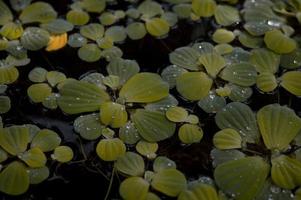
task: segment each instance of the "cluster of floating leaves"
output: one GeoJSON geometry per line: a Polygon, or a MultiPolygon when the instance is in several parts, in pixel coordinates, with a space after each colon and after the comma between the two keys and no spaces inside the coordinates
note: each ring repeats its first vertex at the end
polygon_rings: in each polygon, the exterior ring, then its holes
{"type": "MultiPolygon", "coordinates": [[[[67,115],[75,115],[74,129],[83,139],[97,142],[95,152],[102,161],[113,162],[113,168],[125,177],[119,187],[119,195],[126,200],[157,200],[163,195],[183,200],[209,200],[232,199],[244,200],[287,199],[301,199],[301,155],[300,146],[301,119],[290,108],[276,104],[264,106],[256,114],[245,104],[252,95],[254,88],[264,93],[272,93],[282,87],[294,96],[301,96],[301,63],[300,36],[297,32],[301,22],[301,0],[280,1],[260,0],[247,0],[240,4],[237,0],[165,0],[160,2],[149,0],[127,0],[128,8],[124,10],[110,9],[117,2],[113,0],[79,0],[72,3],[66,15],[60,16],[49,3],[39,1],[31,3],[31,0],[9,0],[9,7],[4,1],[0,0],[0,49],[7,57],[0,61],[0,115],[9,112],[12,103],[6,93],[7,87],[17,81],[19,74],[18,67],[29,64],[30,60],[27,55],[27,51],[58,51],[67,46],[76,48],[78,57],[85,62],[95,62],[103,58],[108,62],[105,74],[96,72],[85,74],[78,79],[68,78],[64,73],[57,71],[49,71],[41,67],[35,67],[28,73],[28,78],[32,83],[27,89],[28,97],[33,104],[41,103],[45,108],[54,110],[58,108],[67,115]],[[128,39],[135,40],[143,39],[147,34],[160,39],[166,37],[179,20],[185,20],[200,23],[212,17],[212,22],[216,28],[210,35],[212,41],[194,42],[186,46],[177,48],[169,54],[170,65],[163,69],[160,75],[148,72],[141,72],[137,61],[122,58],[124,52],[117,46],[128,39]],[[169,91],[174,88],[183,99],[198,106],[207,113],[215,113],[215,123],[221,130],[213,136],[214,149],[210,152],[214,169],[214,181],[205,176],[193,181],[188,181],[183,173],[178,170],[175,162],[166,157],[158,155],[159,142],[170,138],[186,145],[200,142],[204,135],[198,113],[179,105],[178,101],[169,91]],[[11,13],[19,13],[17,18],[11,13]]],[[[60,146],[62,138],[56,133],[47,129],[41,129],[33,124],[4,126],[1,121],[0,134],[0,191],[12,195],[18,195],[26,192],[30,184],[38,184],[49,177],[48,158],[62,163],[69,162],[73,157],[72,149],[66,146],[60,146]]]]}
{"type": "Polygon", "coordinates": [[[10,195],[19,195],[25,193],[31,184],[39,184],[48,178],[50,173],[48,166],[50,164],[50,160],[56,161],[62,163],[69,162],[73,157],[73,152],[71,148],[67,146],[61,145],[62,141],[61,137],[54,131],[47,129],[40,129],[38,126],[31,124],[3,126],[1,118],[0,137],[0,191],[10,195]]]}

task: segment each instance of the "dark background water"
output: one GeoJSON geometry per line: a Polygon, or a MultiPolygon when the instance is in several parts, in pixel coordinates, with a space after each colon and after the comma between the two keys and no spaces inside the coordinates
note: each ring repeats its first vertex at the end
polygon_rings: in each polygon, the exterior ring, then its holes
{"type": "MultiPolygon", "coordinates": [[[[31,84],[27,77],[29,71],[35,67],[40,66],[50,70],[58,70],[64,72],[68,77],[79,78],[83,73],[94,71],[105,73],[105,67],[107,63],[103,60],[93,63],[87,63],[80,60],[77,56],[76,49],[65,47],[64,49],[51,53],[43,51],[33,52],[29,52],[29,56],[32,60],[29,66],[19,67],[20,75],[18,81],[14,84],[9,86],[8,93],[12,101],[12,109],[6,114],[2,116],[5,125],[31,123],[35,124],[42,128],[48,128],[57,131],[64,140],[64,144],[70,145],[76,154],[73,162],[66,164],[59,165],[55,163],[50,163],[51,174],[52,178],[38,185],[32,185],[27,193],[18,197],[7,196],[0,193],[0,200],[28,200],[26,199],[39,200],[84,199],[94,200],[104,199],[109,185],[112,167],[109,163],[100,161],[97,157],[94,151],[95,147],[95,142],[88,142],[80,139],[73,129],[73,121],[77,116],[66,116],[59,110],[50,110],[46,109],[41,105],[31,103],[27,96],[26,90],[31,84]]],[[[178,23],[177,27],[173,28],[167,37],[163,39],[156,39],[148,35],[141,40],[133,41],[128,39],[124,43],[119,45],[124,54],[123,58],[137,60],[142,71],[159,72],[165,67],[169,65],[168,54],[176,48],[187,45],[194,41],[210,41],[209,36],[215,26],[210,20],[206,20],[196,23],[191,23],[183,20],[178,23]]],[[[176,162],[179,170],[186,174],[188,179],[195,179],[202,175],[212,176],[212,169],[210,156],[210,152],[212,148],[212,136],[218,129],[214,122],[214,115],[209,115],[205,113],[194,103],[186,102],[177,97],[181,105],[193,110],[200,118],[204,133],[204,137],[200,143],[186,146],[181,145],[176,136],[160,143],[159,155],[164,155],[170,158],[176,162]]],[[[254,93],[252,97],[248,102],[253,110],[257,110],[263,106],[272,103],[289,104],[300,116],[301,112],[301,100],[280,88],[272,94],[262,94],[254,88],[254,93]]],[[[66,13],[71,2],[67,0],[48,0],[60,14],[66,13]]],[[[122,176],[114,176],[112,188],[108,199],[120,199],[118,196],[118,187],[122,176]]],[[[123,9],[126,5],[123,1],[119,1],[119,5],[113,6],[123,9]]],[[[176,91],[172,90],[171,93],[178,97],[176,91]]],[[[161,199],[167,199],[165,196],[161,199]]]]}

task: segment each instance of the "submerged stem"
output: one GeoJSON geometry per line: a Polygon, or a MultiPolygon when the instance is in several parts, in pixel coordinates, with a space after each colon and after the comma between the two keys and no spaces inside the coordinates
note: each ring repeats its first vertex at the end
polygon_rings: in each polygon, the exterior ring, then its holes
{"type": "Polygon", "coordinates": [[[112,186],[115,174],[115,167],[113,167],[110,181],[108,189],[105,197],[104,200],[107,200],[109,196],[112,186]]]}

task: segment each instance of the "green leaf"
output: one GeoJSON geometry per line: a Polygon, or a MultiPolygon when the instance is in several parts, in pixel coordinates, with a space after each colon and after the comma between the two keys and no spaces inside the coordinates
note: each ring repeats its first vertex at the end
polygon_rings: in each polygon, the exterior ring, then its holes
{"type": "Polygon", "coordinates": [[[203,136],[203,132],[201,128],[199,126],[192,124],[183,124],[179,129],[178,136],[181,142],[185,144],[199,143],[201,140],[203,136]]]}
{"type": "Polygon", "coordinates": [[[178,92],[185,98],[192,101],[199,100],[202,98],[206,97],[209,93],[210,90],[213,83],[212,79],[206,74],[203,72],[189,72],[181,74],[177,79],[176,82],[176,87],[178,92]]]}
{"type": "Polygon", "coordinates": [[[126,124],[119,129],[119,138],[126,144],[134,144],[138,142],[141,139],[137,129],[135,128],[134,124],[130,121],[129,120],[126,124]]]}
{"type": "Polygon", "coordinates": [[[210,91],[209,95],[199,100],[197,104],[201,108],[206,112],[209,113],[215,113],[220,110],[225,106],[226,106],[226,102],[225,98],[217,95],[211,92],[210,91]]]}
{"type": "Polygon", "coordinates": [[[230,128],[235,130],[241,134],[243,141],[250,142],[248,143],[253,143],[259,141],[259,133],[255,116],[253,112],[250,108],[250,107],[242,103],[237,102],[234,102],[227,104],[222,110],[218,111],[215,117],[215,121],[217,125],[220,129],[230,128]]]}
{"type": "Polygon", "coordinates": [[[41,150],[40,148],[36,147],[34,147],[25,152],[18,155],[19,158],[26,163],[29,167],[34,168],[39,168],[45,166],[47,160],[45,155],[41,150]]]}
{"type": "Polygon", "coordinates": [[[257,72],[261,73],[268,72],[273,74],[277,72],[279,67],[280,61],[280,56],[277,54],[273,52],[266,49],[255,49],[251,51],[250,61],[256,69],[257,72]]]}
{"type": "Polygon", "coordinates": [[[10,154],[15,156],[19,154],[20,153],[24,153],[22,152],[26,151],[28,143],[29,143],[29,131],[27,127],[22,126],[18,126],[14,125],[6,128],[1,128],[0,131],[0,144],[2,148],[10,154]]]}
{"type": "Polygon", "coordinates": [[[57,102],[58,96],[60,96],[56,93],[51,93],[50,95],[46,97],[42,103],[43,106],[49,109],[52,109],[53,110],[57,108],[58,107],[57,102]]]}
{"type": "Polygon", "coordinates": [[[103,124],[111,126],[113,128],[119,128],[123,126],[127,121],[128,117],[127,113],[125,109],[125,106],[117,103],[111,102],[104,102],[106,103],[102,103],[100,107],[100,119],[103,124]]]}
{"type": "Polygon", "coordinates": [[[63,82],[67,79],[65,75],[66,74],[61,73],[63,72],[53,71],[49,71],[51,72],[47,72],[46,77],[47,80],[49,84],[53,87],[54,87],[58,84],[63,82]]]}
{"type": "Polygon", "coordinates": [[[157,111],[150,111],[142,109],[137,109],[136,111],[131,117],[133,121],[135,126],[138,130],[139,134],[146,140],[150,142],[157,142],[165,139],[170,137],[174,134],[176,126],[165,117],[165,114],[157,111]]]}
{"type": "Polygon", "coordinates": [[[280,85],[288,91],[293,94],[297,96],[301,96],[301,85],[300,81],[301,73],[300,71],[291,71],[287,72],[282,75],[280,81],[281,79],[280,85]]]}
{"type": "Polygon", "coordinates": [[[111,75],[118,76],[119,78],[120,84],[124,84],[130,78],[140,72],[140,68],[138,64],[135,60],[130,60],[119,58],[115,58],[117,59],[114,59],[108,64],[106,68],[109,75],[111,75]]]}
{"type": "Polygon", "coordinates": [[[8,23],[3,26],[2,27],[0,31],[0,34],[4,37],[10,40],[14,40],[20,38],[23,33],[23,28],[21,24],[17,23],[9,22],[11,23],[8,23]]]}
{"type": "Polygon", "coordinates": [[[239,133],[235,130],[230,128],[226,128],[218,132],[214,135],[213,142],[215,147],[222,150],[226,149],[230,149],[241,148],[242,146],[242,139],[239,133]]]}
{"type": "Polygon", "coordinates": [[[30,168],[29,171],[30,184],[38,184],[42,182],[48,178],[50,173],[48,167],[45,166],[41,168],[30,168]]]}
{"type": "Polygon", "coordinates": [[[237,160],[246,156],[245,154],[238,150],[232,150],[234,149],[228,150],[221,150],[214,148],[211,152],[210,154],[213,161],[212,163],[213,167],[216,167],[224,163],[226,163],[230,161],[237,160]]]}
{"type": "Polygon", "coordinates": [[[73,24],[74,25],[84,25],[88,23],[90,19],[90,17],[88,13],[84,11],[80,10],[70,10],[66,15],[66,17],[67,21],[73,24]]]}
{"type": "Polygon", "coordinates": [[[68,45],[74,48],[78,47],[82,47],[83,45],[87,44],[87,39],[78,33],[76,33],[69,35],[68,44],[68,45]]]}
{"type": "Polygon", "coordinates": [[[105,37],[111,38],[113,41],[114,42],[122,42],[126,39],[127,35],[125,28],[122,26],[112,26],[108,28],[105,33],[105,37]]]}
{"type": "Polygon", "coordinates": [[[171,63],[179,67],[181,67],[185,69],[196,71],[200,70],[200,65],[198,62],[199,56],[200,58],[200,53],[196,50],[194,48],[188,47],[179,47],[181,48],[177,48],[176,50],[169,54],[169,59],[171,63]]]}
{"type": "Polygon", "coordinates": [[[222,28],[218,29],[213,33],[212,38],[214,42],[219,43],[228,43],[232,42],[235,38],[235,36],[233,32],[226,29],[225,29],[222,28]]]}
{"type": "Polygon", "coordinates": [[[264,41],[267,47],[277,53],[282,54],[290,53],[296,49],[296,41],[283,34],[280,30],[274,29],[274,30],[266,32],[264,37],[264,41]]]}
{"type": "Polygon", "coordinates": [[[270,92],[274,90],[278,86],[276,78],[274,74],[267,72],[266,72],[258,75],[256,81],[256,85],[261,91],[266,92],[270,92]]]}
{"type": "Polygon", "coordinates": [[[241,44],[246,47],[251,48],[260,48],[262,46],[263,42],[263,38],[259,37],[257,37],[253,36],[246,32],[243,32],[239,33],[238,39],[241,44]]]}
{"type": "Polygon", "coordinates": [[[40,27],[47,30],[49,33],[56,34],[62,34],[73,30],[74,26],[69,22],[63,19],[57,19],[50,21],[51,22],[41,24],[40,27]]]}
{"type": "Polygon", "coordinates": [[[231,94],[230,92],[229,98],[233,101],[244,102],[248,100],[252,95],[253,91],[252,88],[248,87],[244,87],[234,84],[227,84],[227,87],[230,88],[231,94]]]}
{"type": "Polygon", "coordinates": [[[15,67],[9,66],[6,67],[0,66],[0,84],[10,84],[14,82],[18,79],[19,75],[19,73],[17,69],[15,67]]]}
{"type": "Polygon", "coordinates": [[[59,162],[64,163],[71,161],[73,157],[74,156],[73,151],[70,147],[66,146],[59,146],[54,149],[54,153],[51,155],[52,159],[53,159],[59,162]]]}
{"type": "Polygon", "coordinates": [[[86,11],[96,13],[101,13],[106,7],[106,1],[104,0],[83,0],[81,3],[82,9],[83,7],[86,11]]]}
{"type": "Polygon", "coordinates": [[[85,25],[80,27],[80,34],[85,37],[94,41],[96,41],[98,39],[103,37],[104,33],[104,28],[101,24],[95,23],[91,23],[87,25],[85,25]]]}
{"type": "Polygon", "coordinates": [[[280,59],[281,65],[281,67],[288,69],[295,69],[300,67],[301,65],[301,49],[297,49],[292,52],[288,54],[285,54],[281,55],[281,61],[280,59]]]}
{"type": "Polygon", "coordinates": [[[113,59],[120,58],[122,57],[123,53],[121,49],[115,46],[112,47],[107,49],[105,49],[101,52],[101,56],[106,59],[107,62],[109,62],[113,60],[113,59]]]}
{"type": "Polygon", "coordinates": [[[148,182],[142,178],[140,177],[132,177],[125,179],[120,185],[119,192],[120,196],[125,200],[144,199],[146,199],[147,194],[150,186],[148,182]]]}
{"type": "Polygon", "coordinates": [[[20,19],[24,24],[36,22],[42,23],[46,23],[51,21],[55,19],[57,17],[57,13],[50,4],[49,4],[45,2],[35,2],[26,7],[22,12],[19,17],[20,19]]]}
{"type": "Polygon", "coordinates": [[[123,86],[120,91],[119,96],[127,102],[145,103],[157,101],[164,98],[168,96],[169,89],[167,83],[164,82],[159,75],[152,73],[145,72],[143,73],[139,73],[131,77],[123,86]]]}
{"type": "Polygon", "coordinates": [[[215,169],[214,174],[215,180],[218,186],[225,192],[231,196],[238,200],[252,200],[259,193],[262,188],[269,173],[270,167],[263,159],[259,157],[254,156],[252,157],[248,157],[242,158],[224,163],[220,165],[215,169]]]}
{"type": "Polygon", "coordinates": [[[176,14],[172,12],[164,12],[161,16],[162,19],[168,22],[169,26],[171,27],[175,27],[178,21],[178,18],[176,14]]]}
{"type": "Polygon", "coordinates": [[[86,115],[79,116],[79,117],[75,119],[73,126],[76,132],[80,134],[81,137],[87,140],[94,140],[100,137],[104,126],[101,125],[99,115],[98,113],[94,113],[86,115]]]}
{"type": "Polygon", "coordinates": [[[117,170],[127,175],[132,176],[142,176],[145,170],[145,166],[143,158],[139,155],[135,153],[131,152],[126,152],[124,155],[119,157],[115,163],[115,166],[117,170]]]}
{"type": "Polygon", "coordinates": [[[178,104],[178,102],[176,98],[171,95],[167,96],[169,97],[165,97],[165,98],[155,102],[148,104],[144,107],[146,110],[157,111],[167,111],[170,107],[177,106],[178,104]]]}
{"type": "Polygon", "coordinates": [[[39,67],[36,67],[30,71],[28,75],[29,80],[36,83],[41,83],[46,81],[46,78],[47,70],[43,68],[39,67]]]}
{"type": "Polygon", "coordinates": [[[102,160],[107,161],[114,161],[118,159],[118,157],[124,155],[126,151],[126,147],[124,143],[119,139],[118,138],[115,138],[111,139],[103,139],[97,144],[96,151],[97,154],[102,160]]]}
{"type": "Polygon", "coordinates": [[[168,119],[173,122],[185,122],[185,121],[188,116],[188,111],[185,109],[181,107],[175,106],[170,108],[166,111],[166,115],[167,119],[168,119]]]}
{"type": "Polygon", "coordinates": [[[0,114],[2,114],[6,113],[10,110],[11,106],[11,102],[9,97],[7,96],[0,96],[0,114]]]}
{"type": "Polygon", "coordinates": [[[32,51],[36,51],[41,49],[47,45],[50,39],[50,34],[45,30],[40,28],[34,27],[27,27],[21,37],[21,43],[23,46],[25,48],[32,51]]]}
{"type": "Polygon", "coordinates": [[[99,109],[101,104],[102,103],[108,101],[110,98],[108,94],[103,90],[96,85],[86,82],[73,80],[66,82],[60,90],[60,95],[61,95],[58,100],[58,103],[61,109],[65,112],[69,114],[75,114],[79,113],[95,111],[99,109]]]}
{"type": "Polygon", "coordinates": [[[128,35],[130,39],[134,40],[138,40],[144,38],[144,37],[146,34],[147,33],[146,28],[144,24],[140,22],[134,22],[127,25],[126,29],[127,35],[128,35]]]}
{"type": "Polygon", "coordinates": [[[199,183],[198,184],[194,186],[190,189],[182,191],[178,197],[178,200],[220,200],[219,196],[218,196],[217,192],[213,186],[207,184],[199,183]]]}
{"type": "Polygon", "coordinates": [[[229,26],[235,23],[241,22],[240,21],[240,17],[238,9],[234,7],[225,5],[218,5],[215,10],[214,15],[216,22],[220,25],[225,26],[229,26]]]}
{"type": "Polygon", "coordinates": [[[20,195],[24,193],[28,190],[29,186],[29,176],[24,165],[19,162],[15,161],[11,163],[0,173],[0,191],[10,195],[20,195]]]}
{"type": "Polygon", "coordinates": [[[36,147],[40,148],[43,152],[47,152],[52,151],[61,144],[61,139],[57,133],[51,130],[47,129],[43,129],[38,133],[35,136],[32,141],[30,147],[32,148],[36,147]]]}
{"type": "Polygon", "coordinates": [[[38,83],[30,86],[27,90],[27,94],[34,103],[40,103],[44,101],[47,97],[51,95],[52,89],[48,84],[44,83],[38,83]]]}
{"type": "Polygon", "coordinates": [[[5,150],[0,147],[0,163],[5,162],[3,161],[7,160],[8,156],[8,154],[5,150]]]}
{"type": "Polygon", "coordinates": [[[79,58],[84,61],[89,62],[94,62],[98,61],[101,57],[101,51],[97,45],[92,43],[88,44],[85,44],[81,47],[79,48],[78,53],[79,58]]]}
{"type": "Polygon", "coordinates": [[[255,68],[252,64],[248,63],[239,63],[237,64],[232,64],[228,66],[221,72],[220,77],[225,80],[238,85],[243,86],[251,86],[256,83],[256,81],[257,73],[255,68]]]}
{"type": "Polygon", "coordinates": [[[156,15],[160,15],[164,13],[163,8],[162,10],[161,4],[157,3],[156,1],[146,0],[145,0],[138,6],[138,10],[142,15],[141,19],[149,19],[155,17],[156,15]]]}
{"type": "Polygon", "coordinates": [[[161,18],[153,18],[148,20],[147,20],[145,25],[146,27],[147,32],[151,35],[157,37],[161,37],[167,35],[170,30],[170,26],[166,20],[161,18]]]}
{"type": "Polygon", "coordinates": [[[156,158],[153,164],[153,169],[155,172],[159,172],[166,169],[176,169],[176,163],[170,159],[166,157],[162,156],[160,156],[156,158]]]}
{"type": "Polygon", "coordinates": [[[279,104],[273,104],[262,107],[258,112],[257,115],[257,120],[260,131],[264,142],[266,147],[271,150],[286,150],[291,142],[301,130],[301,119],[295,114],[293,110],[289,108],[284,106],[280,106],[279,104]]]}
{"type": "Polygon", "coordinates": [[[171,65],[165,68],[164,68],[161,74],[162,79],[169,84],[169,88],[171,89],[175,87],[176,83],[176,81],[177,77],[184,73],[188,71],[184,69],[183,68],[176,65],[171,65]]]}
{"type": "Polygon", "coordinates": [[[210,17],[214,14],[216,7],[216,2],[213,0],[192,0],[192,2],[191,6],[192,10],[197,16],[204,17],[210,17]]]}
{"type": "MultiPolygon", "coordinates": [[[[176,5],[175,4],[172,8],[172,10],[176,15],[177,13],[178,18],[189,18],[190,16],[192,7],[191,4],[187,3],[180,3],[176,5]]],[[[191,0],[187,1],[190,2],[190,1],[191,0]]]]}
{"type": "Polygon", "coordinates": [[[185,176],[179,171],[175,169],[165,169],[160,171],[155,174],[152,180],[151,185],[155,190],[159,191],[168,196],[175,197],[179,195],[182,191],[186,189],[187,186],[187,182],[185,176]]]}
{"type": "Polygon", "coordinates": [[[218,73],[226,66],[226,61],[223,57],[216,53],[205,53],[207,54],[202,54],[199,59],[199,61],[205,68],[207,72],[211,77],[215,78],[218,73]]]}
{"type": "Polygon", "coordinates": [[[300,177],[301,169],[301,162],[295,159],[289,157],[285,155],[281,155],[277,157],[272,159],[272,163],[271,176],[274,183],[282,188],[290,189],[294,189],[295,188],[301,184],[301,175],[300,177]]]}
{"type": "Polygon", "coordinates": [[[13,20],[13,15],[9,8],[5,3],[5,2],[2,1],[4,0],[0,0],[0,25],[4,25],[9,22],[13,20]]]}
{"type": "Polygon", "coordinates": [[[142,155],[148,158],[149,159],[153,159],[157,156],[156,153],[158,149],[159,148],[158,143],[152,143],[142,140],[141,140],[136,144],[136,148],[135,146],[137,152],[142,155]]]}

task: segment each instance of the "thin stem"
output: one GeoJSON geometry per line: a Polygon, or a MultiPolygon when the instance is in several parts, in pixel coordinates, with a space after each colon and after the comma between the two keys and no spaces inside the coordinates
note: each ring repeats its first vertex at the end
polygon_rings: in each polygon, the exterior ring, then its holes
{"type": "Polygon", "coordinates": [[[83,147],[82,141],[80,137],[78,137],[79,142],[80,144],[80,148],[84,158],[84,160],[87,160],[87,156],[83,147]]]}
{"type": "Polygon", "coordinates": [[[107,200],[111,191],[112,186],[115,174],[115,167],[113,167],[110,181],[108,189],[105,197],[104,200],[107,200]]]}

